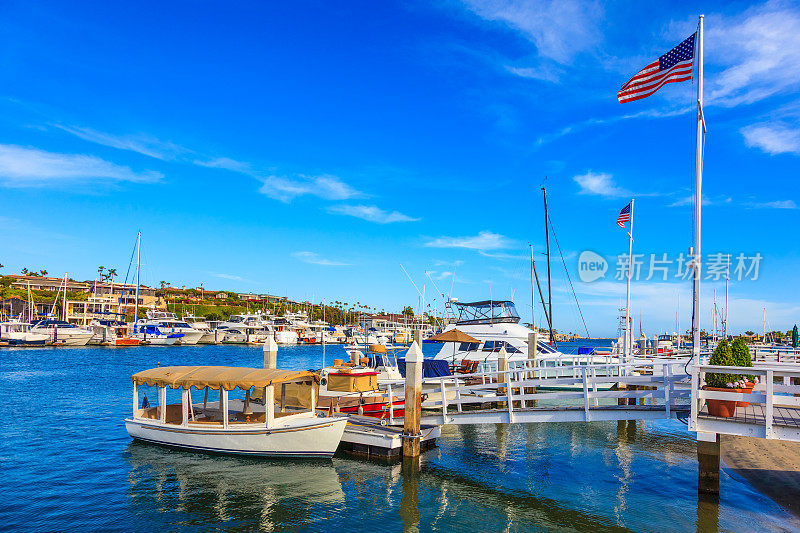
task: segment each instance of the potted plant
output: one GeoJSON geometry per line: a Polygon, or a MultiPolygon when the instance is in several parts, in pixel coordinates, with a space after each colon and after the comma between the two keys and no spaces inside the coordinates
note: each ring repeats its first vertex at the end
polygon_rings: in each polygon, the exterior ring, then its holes
{"type": "MultiPolygon", "coordinates": [[[[744,367],[752,367],[753,365],[749,349],[745,341],[742,337],[737,337],[732,343],[731,348],[735,366],[744,367]]],[[[745,387],[745,393],[750,394],[754,388],[757,378],[752,375],[744,375],[745,387]]],[[[745,401],[738,401],[738,407],[745,407],[749,406],[749,402],[745,401]]]]}
{"type": "MultiPolygon", "coordinates": [[[[707,373],[705,377],[706,383],[703,388],[704,390],[743,393],[745,388],[739,388],[744,385],[744,376],[738,374],[716,373],[707,373]]],[[[709,414],[713,416],[730,417],[734,416],[737,405],[737,400],[730,400],[706,399],[709,414]]],[[[722,340],[714,351],[709,362],[711,365],[722,366],[736,366],[731,347],[727,340],[722,340]]]]}

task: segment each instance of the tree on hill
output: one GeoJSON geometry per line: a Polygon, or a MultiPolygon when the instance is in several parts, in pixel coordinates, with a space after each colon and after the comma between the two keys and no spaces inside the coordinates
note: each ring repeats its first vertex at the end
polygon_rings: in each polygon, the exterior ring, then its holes
{"type": "Polygon", "coordinates": [[[410,306],[405,306],[402,311],[402,314],[406,316],[413,316],[414,314],[413,308],[410,306]]]}

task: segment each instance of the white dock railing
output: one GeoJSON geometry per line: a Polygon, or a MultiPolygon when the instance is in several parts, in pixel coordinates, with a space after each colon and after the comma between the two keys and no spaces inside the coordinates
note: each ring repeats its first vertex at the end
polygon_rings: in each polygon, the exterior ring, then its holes
{"type": "Polygon", "coordinates": [[[690,368],[692,383],[691,409],[688,429],[692,431],[750,436],[772,439],[800,440],[800,385],[792,383],[793,379],[800,383],[800,365],[787,363],[757,363],[752,367],[738,367],[718,366],[705,364],[695,365],[690,368]],[[702,386],[705,381],[705,375],[712,372],[726,374],[741,374],[757,376],[759,381],[751,393],[703,390],[702,386]],[[736,415],[730,418],[712,417],[702,411],[704,403],[709,399],[748,402],[754,407],[758,407],[758,413],[739,406],[736,415]]]}
{"type": "Polygon", "coordinates": [[[423,380],[423,392],[428,396],[421,406],[428,411],[422,418],[432,423],[455,424],[507,422],[621,420],[636,418],[667,418],[673,416],[676,408],[686,411],[686,405],[677,404],[678,399],[688,400],[690,379],[684,370],[685,361],[660,361],[648,364],[634,363],[629,364],[613,363],[551,367],[537,367],[521,361],[515,367],[504,370],[482,370],[474,374],[461,374],[423,380]],[[646,405],[633,405],[640,399],[648,399],[646,405]],[[642,415],[631,415],[630,410],[638,410],[642,415]],[[431,415],[431,410],[437,411],[436,415],[431,415]]]}

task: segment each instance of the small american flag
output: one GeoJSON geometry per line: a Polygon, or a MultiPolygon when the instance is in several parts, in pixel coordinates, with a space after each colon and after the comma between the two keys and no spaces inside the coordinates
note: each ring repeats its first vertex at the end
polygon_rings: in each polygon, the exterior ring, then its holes
{"type": "Polygon", "coordinates": [[[692,35],[677,46],[645,67],[623,85],[618,93],[618,99],[620,103],[626,103],[650,96],[667,83],[681,82],[692,79],[694,60],[694,46],[696,33],[692,35]]]}
{"type": "Polygon", "coordinates": [[[617,221],[617,225],[624,229],[626,222],[630,221],[631,204],[630,203],[624,207],[621,211],[618,217],[617,221]]]}

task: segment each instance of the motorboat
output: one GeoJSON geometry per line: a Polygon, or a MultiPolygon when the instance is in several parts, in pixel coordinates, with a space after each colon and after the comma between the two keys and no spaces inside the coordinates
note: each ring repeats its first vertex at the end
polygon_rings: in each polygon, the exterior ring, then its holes
{"type": "Polygon", "coordinates": [[[221,341],[221,337],[216,329],[212,329],[204,317],[199,317],[191,314],[189,315],[184,315],[183,320],[196,330],[202,332],[202,335],[198,341],[198,344],[216,344],[221,341]]]}
{"type": "Polygon", "coordinates": [[[140,320],[134,326],[134,334],[139,340],[141,344],[157,346],[168,346],[175,345],[183,337],[184,333],[169,333],[161,330],[159,326],[155,324],[147,324],[140,320]]]}
{"type": "Polygon", "coordinates": [[[127,432],[134,439],[186,450],[266,457],[332,457],[340,442],[347,422],[346,416],[323,416],[316,411],[318,375],[306,371],[210,366],[171,366],[147,370],[133,374],[133,413],[125,422],[127,432]],[[150,407],[146,395],[139,404],[140,387],[158,387],[156,407],[150,407]],[[168,390],[180,392],[180,403],[168,403],[168,390]],[[192,401],[192,390],[203,391],[203,402],[192,401]],[[219,391],[218,401],[209,401],[209,391],[219,391]]]}
{"type": "Polygon", "coordinates": [[[187,322],[177,318],[176,313],[154,310],[147,310],[145,319],[139,319],[138,325],[152,325],[157,326],[160,331],[167,334],[182,334],[177,343],[184,345],[196,345],[205,333],[194,328],[187,322]]]}
{"type": "Polygon", "coordinates": [[[280,345],[295,345],[299,343],[299,335],[296,331],[292,329],[292,324],[286,317],[278,317],[273,319],[270,324],[274,334],[275,342],[280,345]]]}
{"type": "Polygon", "coordinates": [[[46,333],[31,332],[31,323],[14,319],[4,322],[0,322],[0,341],[6,342],[10,345],[26,346],[29,345],[44,345],[49,338],[46,333]]]}
{"type": "MultiPolygon", "coordinates": [[[[404,398],[389,395],[386,391],[379,388],[378,378],[381,374],[381,370],[368,366],[367,361],[359,361],[355,363],[346,363],[341,360],[335,360],[334,366],[323,368],[320,373],[318,408],[340,411],[351,414],[357,414],[389,420],[393,417],[402,417],[404,413],[404,398]]],[[[402,379],[398,371],[396,379],[402,379]]]]}
{"type": "Polygon", "coordinates": [[[129,327],[126,321],[110,319],[93,319],[88,328],[94,334],[89,343],[93,345],[110,346],[137,346],[141,343],[138,337],[129,334],[129,327]]]}
{"type": "MultiPolygon", "coordinates": [[[[455,366],[460,365],[463,360],[485,363],[496,363],[500,352],[504,347],[509,362],[526,360],[528,356],[528,336],[534,330],[519,324],[520,318],[512,301],[496,301],[489,300],[467,303],[451,302],[447,304],[457,317],[456,322],[447,326],[442,333],[455,329],[472,337],[479,342],[444,343],[434,359],[445,359],[455,366]]],[[[553,356],[559,354],[558,350],[549,344],[549,337],[546,333],[538,332],[537,353],[543,356],[553,356]]]]}
{"type": "Polygon", "coordinates": [[[260,314],[255,314],[247,313],[245,314],[237,314],[231,315],[227,321],[222,322],[217,326],[217,330],[222,332],[223,336],[221,341],[225,343],[242,344],[259,344],[263,342],[272,335],[273,331],[269,323],[265,321],[264,316],[260,314]]]}
{"type": "Polygon", "coordinates": [[[33,333],[37,333],[46,335],[49,342],[59,345],[70,346],[86,346],[94,334],[92,331],[78,327],[66,321],[49,318],[39,321],[33,324],[29,330],[33,333]]]}

